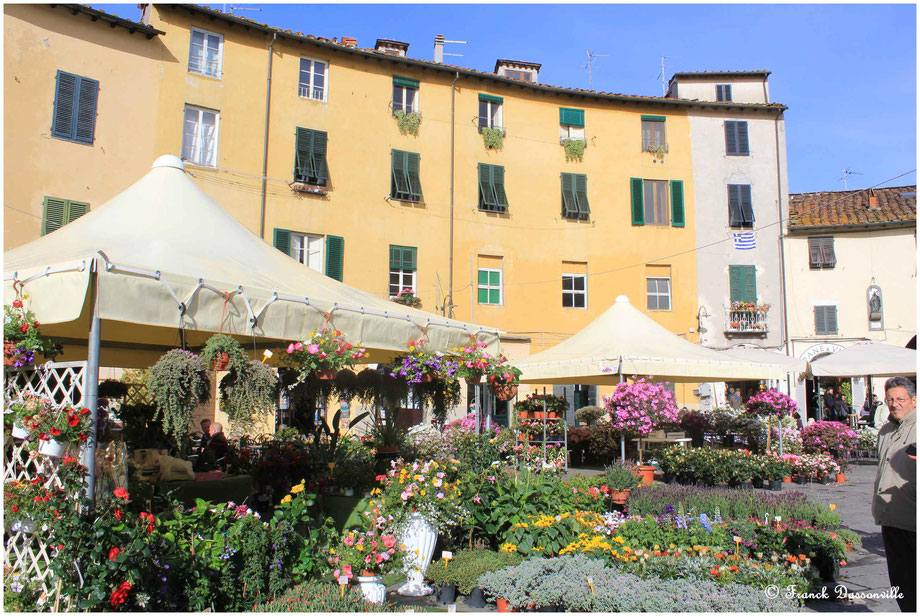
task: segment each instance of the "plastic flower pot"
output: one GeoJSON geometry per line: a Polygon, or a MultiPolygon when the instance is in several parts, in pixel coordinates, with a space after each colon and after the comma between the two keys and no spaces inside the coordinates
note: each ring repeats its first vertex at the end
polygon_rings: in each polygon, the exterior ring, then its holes
{"type": "Polygon", "coordinates": [[[844,473],[840,473],[836,474],[836,482],[839,484],[844,484],[846,480],[846,474],[844,473]]]}
{"type": "Polygon", "coordinates": [[[789,476],[784,476],[782,481],[784,482],[782,483],[791,483],[792,481],[792,477],[791,475],[789,476]]]}
{"type": "Polygon", "coordinates": [[[438,604],[443,605],[447,605],[454,604],[456,601],[457,588],[455,583],[442,583],[437,600],[438,604]]]}
{"type": "Polygon", "coordinates": [[[828,485],[834,482],[835,478],[829,475],[825,475],[821,476],[820,481],[823,485],[828,485]]]}
{"type": "Polygon", "coordinates": [[[511,608],[507,600],[501,598],[496,599],[497,612],[513,612],[518,610],[511,608]]]}
{"type": "Polygon", "coordinates": [[[481,587],[475,585],[466,601],[466,605],[471,608],[480,609],[486,607],[486,601],[481,587]]]}
{"type": "Polygon", "coordinates": [[[38,451],[41,454],[54,458],[59,458],[62,456],[64,448],[63,444],[52,438],[46,441],[42,441],[39,446],[38,451]]]}
{"type": "Polygon", "coordinates": [[[11,523],[10,528],[11,532],[19,532],[25,534],[30,534],[34,532],[36,525],[35,519],[30,518],[23,518],[25,519],[16,520],[11,523]]]}
{"type": "Polygon", "coordinates": [[[793,476],[793,478],[794,483],[796,483],[800,485],[805,485],[808,481],[807,477],[803,475],[797,475],[793,476]]]}
{"type": "Polygon", "coordinates": [[[22,428],[17,424],[14,423],[12,427],[11,433],[12,437],[17,439],[28,440],[30,433],[26,430],[22,428]]]}
{"type": "Polygon", "coordinates": [[[769,490],[774,491],[781,491],[782,487],[783,481],[775,480],[769,480],[769,490]]]}

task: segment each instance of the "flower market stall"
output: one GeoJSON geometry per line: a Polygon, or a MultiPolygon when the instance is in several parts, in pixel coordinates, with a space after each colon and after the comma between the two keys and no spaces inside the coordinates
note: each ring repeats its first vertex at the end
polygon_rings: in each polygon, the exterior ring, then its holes
{"type": "Polygon", "coordinates": [[[877,376],[881,377],[902,376],[915,377],[917,367],[917,351],[878,342],[866,342],[853,345],[835,353],[817,359],[809,363],[809,376],[814,377],[850,377],[877,376]]]}

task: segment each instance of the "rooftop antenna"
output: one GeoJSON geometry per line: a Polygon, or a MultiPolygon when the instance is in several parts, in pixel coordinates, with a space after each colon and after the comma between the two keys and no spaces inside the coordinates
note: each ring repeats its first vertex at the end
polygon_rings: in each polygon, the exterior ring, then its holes
{"type": "Polygon", "coordinates": [[[593,89],[593,66],[594,58],[599,57],[608,57],[610,54],[602,54],[594,53],[591,49],[587,49],[588,61],[586,67],[585,67],[589,74],[589,89],[593,89]]]}
{"type": "Polygon", "coordinates": [[[443,63],[443,56],[449,56],[462,57],[464,54],[460,54],[444,52],[444,43],[461,44],[467,44],[467,41],[453,40],[445,40],[443,35],[439,34],[435,35],[434,54],[434,61],[438,63],[443,63]]]}
{"type": "MultiPolygon", "coordinates": [[[[249,7],[238,6],[234,5],[229,5],[229,14],[236,10],[237,11],[241,10],[246,11],[261,11],[261,8],[249,7]]],[[[223,10],[226,14],[228,12],[227,8],[227,4],[223,4],[223,10]]]]}
{"type": "Polygon", "coordinates": [[[844,182],[844,190],[848,190],[848,186],[847,181],[849,175],[864,175],[860,172],[856,172],[850,171],[848,168],[843,170],[843,176],[837,179],[844,182]]]}
{"type": "Polygon", "coordinates": [[[678,58],[675,56],[661,56],[661,72],[657,77],[661,78],[662,90],[662,96],[667,96],[667,86],[666,73],[665,58],[678,58]]]}

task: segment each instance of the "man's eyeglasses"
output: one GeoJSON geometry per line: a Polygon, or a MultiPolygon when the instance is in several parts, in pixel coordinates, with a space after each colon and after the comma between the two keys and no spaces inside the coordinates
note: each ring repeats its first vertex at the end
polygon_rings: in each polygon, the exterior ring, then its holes
{"type": "Polygon", "coordinates": [[[886,401],[887,402],[889,406],[895,402],[900,403],[902,404],[907,402],[913,398],[909,397],[903,397],[901,398],[887,398],[886,401]]]}

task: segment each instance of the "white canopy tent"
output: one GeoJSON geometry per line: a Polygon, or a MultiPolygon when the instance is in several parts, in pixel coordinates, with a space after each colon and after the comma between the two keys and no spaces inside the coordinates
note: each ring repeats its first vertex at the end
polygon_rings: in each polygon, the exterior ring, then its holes
{"type": "Polygon", "coordinates": [[[917,351],[878,342],[862,342],[810,362],[809,367],[809,375],[813,377],[852,377],[875,376],[881,377],[900,376],[916,377],[917,368],[917,351]]]}
{"type": "Polygon", "coordinates": [[[742,348],[732,348],[719,351],[719,353],[729,357],[736,358],[747,361],[771,364],[779,364],[785,368],[786,372],[797,373],[804,373],[807,369],[807,362],[800,358],[787,356],[783,353],[766,349],[741,347],[742,348]]]}
{"type": "Polygon", "coordinates": [[[343,284],[291,259],[240,224],[193,183],[177,156],[161,156],[146,175],[111,200],[52,233],[4,253],[4,301],[8,304],[20,293],[28,296],[27,304],[42,325],[42,333],[66,344],[62,360],[84,359],[91,316],[101,319],[101,364],[110,366],[143,367],[152,364],[166,349],[180,345],[183,334],[188,345],[197,346],[218,330],[235,335],[248,346],[278,346],[285,341],[301,339],[327,325],[343,331],[349,340],[369,349],[368,362],[386,361],[407,348],[409,342],[427,336],[429,350],[446,350],[469,342],[471,335],[487,343],[492,352],[498,352],[498,331],[445,318],[390,302],[343,284]]]}
{"type": "Polygon", "coordinates": [[[572,337],[547,350],[513,362],[523,373],[521,381],[527,383],[604,385],[617,383],[620,375],[647,375],[674,382],[691,382],[752,379],[777,379],[785,377],[786,369],[781,363],[756,362],[728,356],[695,344],[672,333],[631,305],[627,296],[620,295],[609,309],[572,337]]]}

